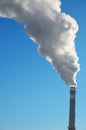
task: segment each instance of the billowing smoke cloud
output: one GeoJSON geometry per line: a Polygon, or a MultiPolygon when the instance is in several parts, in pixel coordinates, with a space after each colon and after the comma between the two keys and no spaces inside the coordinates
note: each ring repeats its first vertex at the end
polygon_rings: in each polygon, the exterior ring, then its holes
{"type": "Polygon", "coordinates": [[[52,65],[59,73],[61,77],[65,82],[67,85],[71,87],[71,86],[74,87],[76,86],[76,75],[79,70],[79,67],[77,54],[75,49],[75,45],[74,41],[76,36],[76,32],[78,31],[78,26],[76,22],[71,16],[67,15],[64,13],[62,13],[60,8],[61,2],[58,0],[0,0],[0,17],[14,18],[15,19],[19,22],[23,24],[24,24],[26,33],[30,36],[30,37],[38,46],[38,50],[41,55],[46,57],[46,58],[52,65]]]}

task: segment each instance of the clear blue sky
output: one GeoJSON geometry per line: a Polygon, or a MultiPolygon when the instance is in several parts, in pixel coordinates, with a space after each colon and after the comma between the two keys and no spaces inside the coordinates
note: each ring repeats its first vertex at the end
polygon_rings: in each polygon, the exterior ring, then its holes
{"type": "MultiPolygon", "coordinates": [[[[0,18],[0,130],[67,130],[69,115],[69,89],[60,78],[58,73],[55,72],[52,68],[50,64],[42,57],[38,54],[37,49],[37,45],[33,43],[25,33],[22,25],[11,19],[4,19],[0,18]]],[[[86,58],[85,60],[86,54],[86,46],[85,42],[86,40],[85,36],[86,28],[86,14],[85,16],[86,8],[86,1],[84,0],[72,0],[68,1],[66,0],[62,0],[63,4],[61,7],[62,7],[62,11],[67,13],[68,14],[69,14],[76,19],[79,25],[79,31],[76,38],[76,48],[78,55],[80,58],[79,62],[81,65],[81,70],[78,74],[77,79],[77,84],[78,84],[77,88],[76,115],[76,126],[78,130],[85,130],[86,128],[85,121],[86,123],[86,100],[85,102],[86,96],[86,75],[86,58]]]]}

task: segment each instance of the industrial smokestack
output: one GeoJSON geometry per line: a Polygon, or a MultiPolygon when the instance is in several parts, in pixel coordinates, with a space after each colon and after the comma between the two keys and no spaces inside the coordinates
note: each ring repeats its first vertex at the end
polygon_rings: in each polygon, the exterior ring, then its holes
{"type": "Polygon", "coordinates": [[[68,130],[75,130],[75,98],[76,88],[74,87],[70,87],[70,104],[69,117],[69,125],[68,130]]]}
{"type": "Polygon", "coordinates": [[[75,130],[75,86],[77,85],[76,81],[76,77],[77,73],[80,69],[80,66],[78,62],[79,59],[76,52],[75,43],[76,34],[78,30],[78,25],[75,19],[70,16],[66,14],[61,12],[61,0],[0,0],[0,17],[12,18],[19,22],[23,24],[26,32],[29,36],[38,46],[38,50],[40,54],[46,58],[60,75],[61,79],[70,87],[70,108],[69,121],[69,125],[68,130],[75,130]]]}

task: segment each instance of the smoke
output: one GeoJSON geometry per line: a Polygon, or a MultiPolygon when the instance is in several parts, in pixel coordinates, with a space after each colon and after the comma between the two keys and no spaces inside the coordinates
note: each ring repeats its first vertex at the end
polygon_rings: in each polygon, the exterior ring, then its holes
{"type": "Polygon", "coordinates": [[[65,82],[67,85],[71,87],[71,86],[74,87],[76,86],[76,77],[77,73],[79,70],[78,58],[75,47],[75,41],[76,33],[78,30],[78,26],[76,22],[72,17],[61,12],[61,8],[60,7],[61,3],[60,0],[0,0],[0,17],[14,18],[17,21],[23,24],[26,32],[34,42],[38,45],[38,49],[39,53],[47,59],[52,65],[55,70],[58,71],[61,77],[65,82]]]}

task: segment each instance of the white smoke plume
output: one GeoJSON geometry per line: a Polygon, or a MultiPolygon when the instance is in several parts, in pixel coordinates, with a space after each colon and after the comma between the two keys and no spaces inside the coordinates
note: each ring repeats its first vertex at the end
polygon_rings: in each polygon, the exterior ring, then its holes
{"type": "Polygon", "coordinates": [[[77,73],[79,70],[78,57],[75,48],[75,41],[76,33],[78,30],[78,26],[76,22],[72,17],[61,12],[61,7],[60,9],[61,1],[59,0],[0,0],[0,17],[14,18],[17,21],[23,24],[24,24],[26,33],[30,36],[30,37],[38,46],[38,50],[41,55],[46,57],[46,58],[52,65],[59,73],[61,77],[69,87],[75,87],[76,85],[76,77],[77,73]]]}

